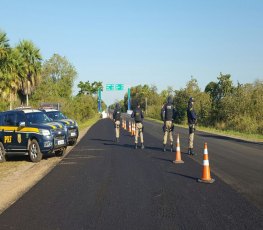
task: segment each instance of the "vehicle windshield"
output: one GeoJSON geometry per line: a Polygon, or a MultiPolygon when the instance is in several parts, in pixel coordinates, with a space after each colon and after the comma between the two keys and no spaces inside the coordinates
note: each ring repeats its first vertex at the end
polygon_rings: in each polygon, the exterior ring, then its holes
{"type": "Polygon", "coordinates": [[[51,112],[46,112],[47,116],[52,119],[55,120],[59,120],[68,118],[64,115],[64,114],[59,111],[49,111],[51,112]]]}
{"type": "Polygon", "coordinates": [[[44,123],[51,122],[52,120],[52,119],[48,117],[45,113],[41,112],[36,112],[32,113],[27,113],[25,114],[26,116],[27,121],[31,124],[36,123],[44,123]]]}

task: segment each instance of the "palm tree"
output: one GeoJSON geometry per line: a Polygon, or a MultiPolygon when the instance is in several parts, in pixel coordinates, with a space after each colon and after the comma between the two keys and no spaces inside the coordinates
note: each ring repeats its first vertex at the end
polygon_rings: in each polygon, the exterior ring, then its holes
{"type": "Polygon", "coordinates": [[[21,56],[19,52],[15,47],[13,50],[12,48],[11,54],[8,56],[7,61],[8,72],[7,75],[8,84],[7,85],[9,89],[10,97],[10,109],[12,109],[12,104],[17,98],[17,92],[22,89],[22,81],[21,76],[25,76],[26,67],[21,56]]]}
{"type": "Polygon", "coordinates": [[[0,31],[0,94],[3,99],[7,98],[8,94],[8,90],[9,90],[7,86],[8,82],[7,76],[6,76],[8,72],[7,63],[7,59],[11,49],[10,48],[9,41],[5,32],[0,31]]]}
{"type": "Polygon", "coordinates": [[[6,33],[5,33],[1,31],[0,32],[0,61],[2,61],[7,56],[8,52],[8,51],[10,48],[9,41],[7,37],[6,33]]]}
{"type": "Polygon", "coordinates": [[[16,47],[21,56],[21,58],[24,64],[24,71],[22,71],[20,76],[22,80],[22,84],[21,93],[26,96],[26,104],[28,107],[28,97],[35,89],[36,85],[38,85],[41,71],[41,62],[42,58],[39,49],[35,47],[35,46],[32,42],[27,40],[24,40],[19,43],[17,47],[16,47]]]}

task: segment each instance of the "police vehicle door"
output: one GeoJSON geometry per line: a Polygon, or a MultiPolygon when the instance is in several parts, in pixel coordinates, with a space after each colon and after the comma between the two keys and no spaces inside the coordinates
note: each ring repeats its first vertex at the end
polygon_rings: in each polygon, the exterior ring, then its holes
{"type": "Polygon", "coordinates": [[[22,137],[22,135],[19,131],[19,129],[17,119],[17,113],[12,113],[12,112],[10,113],[6,113],[3,120],[4,124],[3,124],[5,128],[4,129],[4,143],[6,147],[4,147],[10,151],[12,151],[21,149],[25,149],[25,147],[22,147],[23,141],[21,140],[25,137],[22,137]]]}

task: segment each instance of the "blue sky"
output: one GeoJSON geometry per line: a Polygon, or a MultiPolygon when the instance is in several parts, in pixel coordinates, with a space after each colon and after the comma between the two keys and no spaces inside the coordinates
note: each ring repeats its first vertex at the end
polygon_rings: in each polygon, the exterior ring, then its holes
{"type": "MultiPolygon", "coordinates": [[[[6,33],[13,46],[23,39],[30,39],[39,48],[44,59],[48,59],[55,53],[65,56],[76,68],[78,75],[75,85],[81,81],[101,81],[105,84],[111,84],[123,83],[126,87],[141,84],[156,85],[159,91],[171,86],[175,89],[184,88],[192,76],[197,79],[202,90],[211,81],[216,81],[220,73],[231,74],[234,83],[251,83],[258,79],[263,80],[263,0],[257,0],[126,0],[98,0],[94,1],[48,0],[43,1],[21,0],[0,0],[1,9],[0,20],[0,29],[6,33]]],[[[104,92],[102,96],[104,101],[109,105],[117,99],[122,99],[125,92],[104,92]]],[[[74,91],[78,91],[76,85],[74,91]]]]}

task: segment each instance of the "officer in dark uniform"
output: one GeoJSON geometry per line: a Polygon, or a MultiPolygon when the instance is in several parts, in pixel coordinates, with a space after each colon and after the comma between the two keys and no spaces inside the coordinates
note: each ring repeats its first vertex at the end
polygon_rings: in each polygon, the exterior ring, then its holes
{"type": "Polygon", "coordinates": [[[172,96],[169,96],[167,100],[167,101],[166,105],[165,103],[161,110],[161,117],[164,122],[163,129],[164,134],[163,141],[163,149],[164,153],[166,151],[166,147],[168,135],[169,134],[170,143],[171,149],[171,153],[173,150],[173,134],[174,126],[173,122],[175,118],[175,114],[176,114],[173,104],[173,100],[172,96]]]}
{"type": "Polygon", "coordinates": [[[187,115],[188,119],[189,133],[189,145],[188,154],[191,155],[196,155],[193,150],[194,135],[196,122],[197,122],[197,116],[194,110],[194,106],[193,105],[195,101],[193,97],[190,97],[189,101],[188,102],[187,115]]]}
{"type": "Polygon", "coordinates": [[[144,116],[142,110],[141,110],[139,102],[137,102],[136,105],[137,105],[135,109],[133,111],[131,115],[132,118],[134,118],[135,124],[135,149],[139,148],[138,147],[138,136],[140,136],[141,144],[141,149],[144,149],[143,129],[143,123],[144,116]]]}
{"type": "Polygon", "coordinates": [[[119,103],[116,103],[115,108],[113,114],[113,119],[115,123],[115,128],[116,142],[119,142],[120,134],[120,126],[121,112],[119,103]]]}

